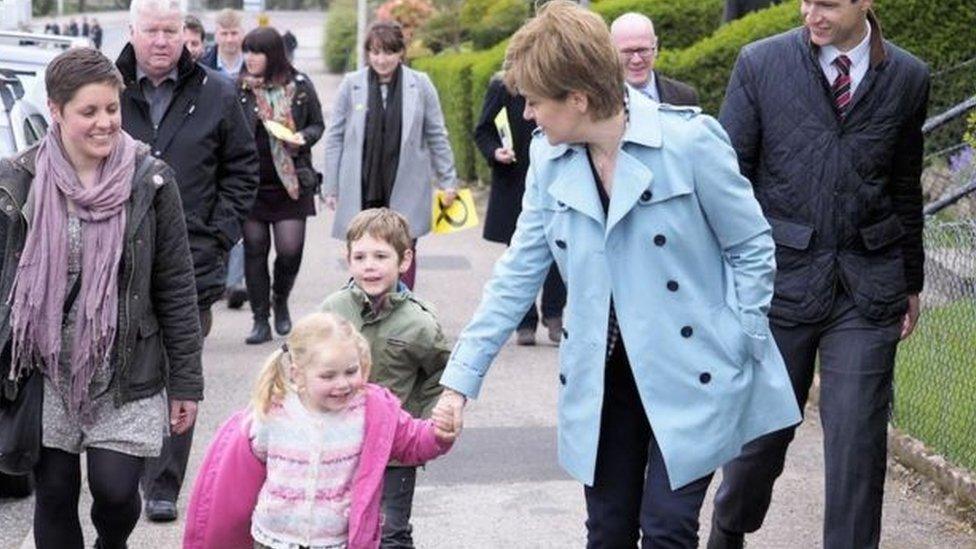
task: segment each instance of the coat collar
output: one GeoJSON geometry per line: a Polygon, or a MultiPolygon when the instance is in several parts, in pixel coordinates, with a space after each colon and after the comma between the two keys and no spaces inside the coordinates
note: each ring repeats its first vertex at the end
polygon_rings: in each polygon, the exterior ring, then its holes
{"type": "MultiPolygon", "coordinates": [[[[131,43],[127,43],[120,54],[116,61],[116,65],[123,77],[125,84],[127,87],[137,84],[137,67],[134,49],[131,43]]],[[[177,72],[177,87],[179,87],[199,69],[202,70],[202,67],[194,63],[188,51],[184,48],[175,68],[177,72]]]]}
{"type": "Polygon", "coordinates": [[[663,143],[659,104],[642,95],[639,91],[628,88],[626,99],[629,112],[629,122],[622,139],[615,169],[608,214],[604,215],[584,145],[579,144],[551,146],[547,157],[560,164],[555,180],[548,190],[549,194],[561,204],[581,212],[605,226],[605,236],[609,233],[639,201],[650,202],[655,198],[652,186],[654,175],[650,168],[641,159],[649,149],[660,149],[663,143]]]}

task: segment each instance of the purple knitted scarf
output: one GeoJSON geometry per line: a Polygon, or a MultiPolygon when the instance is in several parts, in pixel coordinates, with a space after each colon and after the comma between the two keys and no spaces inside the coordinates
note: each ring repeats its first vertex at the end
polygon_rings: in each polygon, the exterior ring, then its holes
{"type": "Polygon", "coordinates": [[[72,201],[75,215],[81,220],[82,240],[81,286],[76,301],[75,331],[71,351],[69,406],[78,413],[87,412],[90,401],[89,386],[96,369],[108,358],[116,335],[118,302],[118,275],[126,223],[125,207],[131,193],[137,142],[121,130],[110,153],[99,168],[94,185],[88,189],[83,187],[62,144],[60,126],[54,123],[38,147],[33,187],[34,213],[16,273],[11,298],[13,367],[19,373],[36,366],[60,387],[58,361],[62,346],[61,336],[64,302],[66,298],[68,256],[67,203],[72,201]]]}

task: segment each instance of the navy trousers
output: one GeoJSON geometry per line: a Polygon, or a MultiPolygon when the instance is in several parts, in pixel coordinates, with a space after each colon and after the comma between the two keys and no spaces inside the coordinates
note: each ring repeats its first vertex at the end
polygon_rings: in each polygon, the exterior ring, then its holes
{"type": "Polygon", "coordinates": [[[594,484],[584,487],[587,511],[587,547],[591,549],[633,549],[640,538],[642,548],[667,549],[695,549],[698,545],[699,514],[712,474],[675,490],[671,490],[664,462],[638,393],[633,375],[622,340],[618,340],[613,353],[606,365],[604,398],[594,484]]]}
{"type": "MultiPolygon", "coordinates": [[[[892,382],[895,354],[901,327],[899,320],[881,324],[864,319],[845,292],[839,292],[830,314],[823,322],[808,324],[787,324],[773,321],[772,332],[785,360],[798,403],[803,411],[814,375],[816,355],[820,355],[820,412],[824,433],[826,503],[823,536],[825,549],[858,549],[878,547],[887,456],[887,428],[892,400],[892,382]]],[[[741,456],[724,466],[723,479],[715,499],[714,525],[724,533],[749,533],[759,529],[769,508],[774,482],[783,470],[786,453],[795,431],[794,427],[769,434],[746,445],[741,456]]],[[[724,547],[711,542],[709,547],[724,547]]]]}

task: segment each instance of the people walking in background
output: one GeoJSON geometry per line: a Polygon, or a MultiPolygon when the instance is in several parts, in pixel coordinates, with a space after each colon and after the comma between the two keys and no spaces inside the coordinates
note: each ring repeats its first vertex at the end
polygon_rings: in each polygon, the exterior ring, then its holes
{"type": "Polygon", "coordinates": [[[378,495],[384,482],[383,471],[392,460],[408,465],[426,462],[448,451],[457,434],[449,416],[435,416],[433,421],[415,419],[400,407],[400,401],[388,389],[367,382],[372,364],[369,344],[350,322],[332,314],[316,313],[298,321],[285,346],[274,352],[263,367],[254,392],[250,414],[236,414],[221,428],[208,451],[194,488],[184,539],[183,549],[205,549],[223,547],[248,547],[282,549],[296,546],[368,548],[378,547],[382,517],[378,495]]]}
{"type": "Polygon", "coordinates": [[[269,313],[273,312],[275,332],[283,336],[291,331],[291,322],[288,300],[300,268],[305,242],[306,217],[315,215],[314,197],[318,191],[320,178],[311,163],[311,148],[321,138],[324,128],[321,105],[311,80],[296,70],[287,59],[280,34],[272,27],[257,27],[244,37],[245,64],[241,74],[239,89],[240,100],[255,137],[260,168],[260,184],[256,199],[244,223],[245,277],[254,323],[245,343],[257,344],[272,340],[269,313]],[[268,131],[266,124],[282,125],[291,134],[286,138],[268,131]],[[268,275],[268,261],[272,240],[275,248],[273,279],[268,275]]]}
{"type": "Polygon", "coordinates": [[[86,37],[90,37],[90,26],[89,21],[87,16],[82,17],[81,32],[81,36],[86,37]]]}
{"type": "Polygon", "coordinates": [[[66,32],[62,33],[68,36],[79,36],[80,33],[78,24],[76,19],[71,18],[67,26],[66,32]]]}
{"type": "MultiPolygon", "coordinates": [[[[345,75],[339,86],[326,136],[326,169],[322,198],[335,213],[332,236],[343,239],[352,217],[362,209],[388,207],[404,215],[408,220],[413,240],[429,232],[431,226],[432,180],[446,193],[445,206],[449,206],[455,198],[456,176],[453,158],[436,89],[427,75],[404,66],[402,62],[406,47],[401,26],[397,22],[377,21],[370,26],[362,46],[368,62],[367,67],[345,75]]],[[[413,261],[402,279],[409,289],[414,287],[417,257],[414,241],[413,261]]]]}
{"type": "Polygon", "coordinates": [[[10,344],[11,380],[37,369],[45,377],[42,411],[42,449],[35,470],[34,542],[37,549],[55,549],[84,546],[78,514],[81,476],[80,453],[86,454],[88,484],[93,498],[91,517],[98,537],[94,547],[123,548],[139,517],[139,479],[146,458],[159,454],[165,433],[183,433],[194,425],[198,401],[203,397],[200,330],[186,230],[174,173],[145,147],[122,130],[119,101],[122,79],[112,62],[92,48],[73,48],[59,55],[47,67],[45,81],[53,123],[39,144],[0,165],[4,215],[0,217],[0,240],[8,246],[0,284],[4,304],[5,344],[10,344]]]}
{"type": "Polygon", "coordinates": [[[200,19],[194,15],[188,14],[184,18],[184,26],[183,30],[184,42],[184,47],[188,50],[193,61],[199,61],[205,52],[205,41],[206,31],[200,19]]]}
{"type": "Polygon", "coordinates": [[[646,15],[630,12],[617,17],[611,25],[611,35],[625,70],[625,79],[628,84],[654,101],[676,105],[698,105],[698,93],[692,86],[665,76],[654,70],[659,44],[652,22],[646,15]]]}
{"type": "MultiPolygon", "coordinates": [[[[212,320],[211,306],[223,295],[226,277],[224,266],[228,251],[240,237],[242,221],[251,207],[257,187],[258,162],[252,133],[243,114],[233,83],[192,60],[183,47],[183,14],[178,0],[133,0],[130,9],[131,39],[116,62],[125,82],[121,103],[123,128],[136,138],[150,145],[153,155],[167,162],[175,170],[183,205],[195,273],[198,309],[204,337],[208,334],[212,320]]],[[[143,486],[147,516],[152,520],[175,520],[176,504],[185,471],[194,432],[191,428],[186,433],[166,439],[160,458],[147,462],[143,486]]]]}
{"type": "Polygon", "coordinates": [[[474,318],[462,332],[440,381],[446,387],[433,413],[452,411],[458,426],[466,397],[477,397],[491,362],[536,296],[554,260],[569,290],[559,368],[559,458],[565,469],[585,486],[588,547],[634,547],[640,539],[643,547],[697,548],[699,512],[714,469],[739,453],[743,443],[801,420],[783,362],[771,338],[766,317],[775,269],[771,231],[718,122],[691,109],[658,104],[624,83],[623,66],[608,29],[600,16],[568,0],[552,0],[511,38],[505,58],[505,84],[526,97],[526,117],[535,120],[542,132],[532,142],[523,209],[509,248],[496,265],[474,318]]]}
{"type": "MultiPolygon", "coordinates": [[[[491,168],[492,176],[489,199],[483,235],[486,240],[510,244],[521,208],[526,176],[529,166],[529,146],[536,126],[535,121],[524,119],[525,99],[521,95],[508,93],[500,76],[490,81],[484,100],[480,118],[475,128],[474,138],[479,150],[491,168]],[[495,122],[496,117],[504,108],[512,143],[512,148],[504,146],[495,122]]],[[[541,301],[542,324],[547,327],[549,340],[557,344],[561,340],[562,324],[562,313],[566,300],[566,289],[557,268],[554,263],[550,268],[543,286],[541,301]]],[[[521,345],[534,345],[539,312],[534,301],[516,329],[516,342],[521,345]]]]}
{"type": "Polygon", "coordinates": [[[294,62],[294,53],[298,46],[297,39],[293,33],[289,30],[287,30],[282,36],[283,41],[285,45],[286,53],[287,57],[290,62],[294,62]]]}
{"type": "MultiPolygon", "coordinates": [[[[825,436],[825,478],[824,548],[879,547],[887,452],[887,427],[891,409],[894,360],[899,340],[911,335],[919,315],[919,294],[923,288],[922,193],[923,126],[927,108],[929,73],[923,62],[884,39],[870,0],[851,2],[802,2],[804,26],[744,47],[736,63],[719,116],[738,154],[741,171],[752,183],[777,243],[775,292],[770,313],[774,338],[785,358],[799,407],[804,408],[816,367],[820,375],[819,409],[825,436]]],[[[743,534],[756,531],[762,525],[795,428],[788,428],[749,444],[741,457],[726,465],[716,498],[711,548],[743,547],[743,534]]]]}
{"type": "Polygon", "coordinates": [[[94,47],[99,50],[101,49],[103,41],[103,30],[100,24],[96,18],[92,18],[91,23],[90,38],[94,47]]]}
{"type": "MultiPolygon", "coordinates": [[[[244,36],[243,21],[240,13],[230,8],[225,8],[216,15],[215,44],[208,49],[199,60],[199,62],[236,82],[243,67],[244,57],[242,50],[242,43],[244,36]]],[[[245,286],[244,247],[243,242],[237,242],[231,251],[228,260],[226,287],[226,296],[229,308],[236,309],[242,307],[248,296],[245,286]]]]}
{"type": "MultiPolygon", "coordinates": [[[[438,381],[450,354],[450,348],[431,306],[412,293],[399,279],[408,270],[412,255],[412,242],[406,218],[387,208],[362,210],[351,220],[346,239],[347,259],[352,280],[345,288],[327,297],[320,310],[332,312],[349,321],[367,339],[373,361],[368,380],[390,390],[414,418],[430,417],[431,410],[442,389],[438,381]]],[[[381,506],[384,519],[380,546],[387,548],[413,548],[414,544],[410,520],[417,473],[416,465],[395,463],[386,468],[381,506]]]]}

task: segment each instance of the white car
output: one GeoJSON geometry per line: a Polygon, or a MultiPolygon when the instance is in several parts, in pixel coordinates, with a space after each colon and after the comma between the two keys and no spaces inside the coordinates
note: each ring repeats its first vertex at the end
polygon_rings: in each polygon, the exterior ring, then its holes
{"type": "Polygon", "coordinates": [[[50,123],[44,80],[44,71],[51,60],[66,49],[72,47],[89,45],[88,40],[83,38],[12,32],[0,32],[0,157],[8,157],[36,143],[45,133],[50,123]]]}

